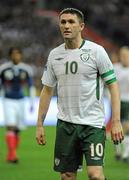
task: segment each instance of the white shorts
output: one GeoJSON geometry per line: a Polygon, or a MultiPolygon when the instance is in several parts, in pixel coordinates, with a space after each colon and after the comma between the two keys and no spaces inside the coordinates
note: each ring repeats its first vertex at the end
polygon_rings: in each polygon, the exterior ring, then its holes
{"type": "Polygon", "coordinates": [[[3,101],[3,107],[4,113],[5,125],[8,126],[15,126],[20,129],[24,129],[25,127],[25,122],[24,118],[25,118],[24,114],[25,102],[24,98],[20,99],[14,99],[4,98],[3,101]]]}

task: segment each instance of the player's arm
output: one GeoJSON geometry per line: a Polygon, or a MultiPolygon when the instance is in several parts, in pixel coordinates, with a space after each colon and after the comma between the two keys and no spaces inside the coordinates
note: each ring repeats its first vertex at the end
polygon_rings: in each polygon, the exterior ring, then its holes
{"type": "Polygon", "coordinates": [[[116,81],[108,85],[108,88],[110,92],[111,96],[111,100],[112,112],[111,127],[111,137],[114,143],[116,144],[121,143],[121,142],[123,139],[124,138],[122,126],[120,120],[120,97],[118,85],[116,81]]]}
{"type": "Polygon", "coordinates": [[[105,83],[107,85],[111,95],[112,114],[111,127],[111,135],[113,142],[117,144],[123,140],[123,133],[122,126],[120,120],[120,99],[119,90],[117,82],[115,73],[113,68],[113,64],[112,64],[110,59],[109,59],[108,55],[105,50],[105,49],[99,46],[98,45],[97,58],[97,67],[101,76],[101,77],[105,83]]]}
{"type": "Polygon", "coordinates": [[[53,89],[52,87],[44,86],[41,92],[39,104],[38,115],[37,125],[36,134],[36,139],[38,144],[40,145],[44,145],[46,144],[45,131],[43,125],[43,123],[45,119],[49,106],[51,98],[53,94],[53,89]]]}

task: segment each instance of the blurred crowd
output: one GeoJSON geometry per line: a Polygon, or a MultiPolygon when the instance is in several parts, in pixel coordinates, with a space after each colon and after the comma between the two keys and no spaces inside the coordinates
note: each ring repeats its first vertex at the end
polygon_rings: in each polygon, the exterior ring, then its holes
{"type": "Polygon", "coordinates": [[[105,36],[111,39],[117,43],[121,46],[126,45],[124,44],[129,45],[129,36],[128,32],[129,26],[129,0],[82,0],[63,0],[61,1],[57,0],[53,0],[52,3],[47,3],[49,1],[46,1],[46,3],[47,8],[52,9],[57,9],[55,10],[62,9],[62,7],[75,7],[81,9],[85,15],[86,18],[85,18],[88,24],[92,26],[92,27],[96,29],[94,30],[105,36]]]}
{"type": "Polygon", "coordinates": [[[104,36],[109,38],[116,43],[119,47],[125,45],[129,45],[129,35],[127,32],[129,28],[129,13],[128,9],[129,5],[129,0],[113,0],[109,1],[105,0],[81,0],[77,1],[71,0],[54,0],[50,2],[46,0],[1,0],[0,3],[0,64],[8,60],[8,49],[12,46],[17,46],[22,48],[24,56],[24,61],[32,66],[34,73],[35,84],[37,91],[38,96],[41,89],[41,78],[43,70],[43,67],[46,62],[48,54],[50,50],[62,42],[62,41],[58,27],[57,19],[57,15],[60,10],[66,7],[73,7],[78,8],[83,11],[86,17],[87,22],[85,23],[90,26],[97,32],[104,36]]]}
{"type": "Polygon", "coordinates": [[[17,46],[21,48],[23,52],[24,56],[24,61],[32,66],[34,73],[35,86],[36,86],[37,90],[37,94],[38,96],[42,85],[41,84],[41,78],[43,70],[43,67],[46,62],[47,57],[50,50],[58,44],[61,40],[57,24],[57,19],[55,16],[43,14],[33,8],[33,4],[10,4],[13,6],[8,6],[8,2],[6,5],[5,1],[1,1],[0,4],[0,12],[1,10],[0,17],[0,64],[4,63],[5,62],[9,59],[8,54],[8,52],[9,48],[13,46],[17,46]]]}

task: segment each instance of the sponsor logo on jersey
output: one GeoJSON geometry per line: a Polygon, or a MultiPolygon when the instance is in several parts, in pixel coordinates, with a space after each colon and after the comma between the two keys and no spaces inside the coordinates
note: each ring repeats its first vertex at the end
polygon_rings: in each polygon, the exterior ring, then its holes
{"type": "Polygon", "coordinates": [[[60,163],[60,159],[59,158],[55,158],[55,164],[57,167],[60,163]]]}
{"type": "Polygon", "coordinates": [[[82,51],[86,53],[90,53],[91,51],[91,49],[81,49],[82,51]]]}
{"type": "Polygon", "coordinates": [[[54,59],[58,61],[65,59],[62,57],[60,57],[58,58],[54,59]]]}
{"type": "Polygon", "coordinates": [[[98,157],[93,157],[90,159],[96,160],[100,160],[102,158],[98,157]]]}

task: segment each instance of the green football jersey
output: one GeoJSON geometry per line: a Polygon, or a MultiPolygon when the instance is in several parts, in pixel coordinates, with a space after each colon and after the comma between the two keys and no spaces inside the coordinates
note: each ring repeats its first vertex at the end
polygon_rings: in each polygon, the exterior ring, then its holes
{"type": "Polygon", "coordinates": [[[105,122],[104,114],[103,95],[104,83],[108,84],[112,83],[116,81],[115,72],[114,74],[113,66],[106,52],[103,47],[97,44],[90,41],[86,40],[80,48],[74,49],[65,49],[65,43],[52,50],[49,55],[47,65],[44,71],[42,79],[42,83],[48,86],[53,87],[57,85],[58,99],[58,109],[59,111],[57,117],[62,120],[68,122],[79,124],[90,125],[96,127],[100,127],[104,126],[105,122]]]}

